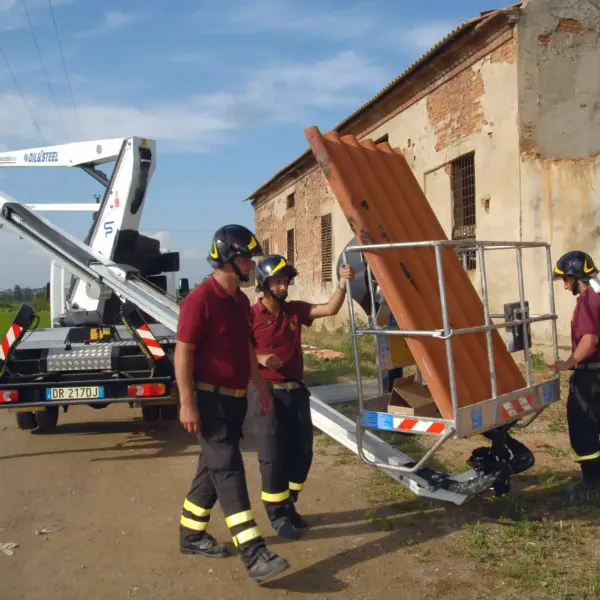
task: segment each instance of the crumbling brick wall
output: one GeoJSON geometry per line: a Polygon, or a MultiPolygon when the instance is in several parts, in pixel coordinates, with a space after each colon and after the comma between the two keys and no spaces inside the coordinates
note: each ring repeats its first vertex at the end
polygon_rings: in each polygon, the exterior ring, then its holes
{"type": "Polygon", "coordinates": [[[270,251],[287,257],[287,231],[293,227],[295,234],[295,249],[294,264],[299,273],[292,295],[297,298],[315,299],[320,296],[321,282],[321,215],[328,212],[325,207],[330,204],[333,210],[334,197],[320,169],[314,169],[294,185],[281,192],[273,198],[257,206],[255,213],[255,227],[259,241],[269,240],[270,251]],[[294,207],[287,209],[287,196],[294,192],[294,207]]]}

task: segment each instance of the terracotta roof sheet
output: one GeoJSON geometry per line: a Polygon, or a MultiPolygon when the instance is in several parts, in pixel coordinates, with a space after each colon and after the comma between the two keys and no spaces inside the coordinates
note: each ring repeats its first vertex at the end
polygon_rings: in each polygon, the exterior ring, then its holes
{"type": "MultiPolygon", "coordinates": [[[[311,149],[360,245],[426,241],[448,239],[418,181],[400,149],[393,150],[387,142],[377,144],[367,139],[359,142],[355,136],[330,132],[322,135],[315,126],[304,130],[311,149]]],[[[443,330],[442,312],[435,253],[433,246],[364,251],[365,256],[400,329],[415,331],[443,330]]],[[[485,332],[458,335],[452,339],[452,348],[458,407],[466,407],[492,398],[490,370],[485,332]]],[[[453,329],[476,327],[485,323],[483,303],[452,245],[443,245],[441,251],[448,316],[453,329]]],[[[430,337],[407,337],[406,341],[443,418],[453,418],[450,381],[445,345],[441,340],[430,337]]],[[[494,362],[498,396],[526,387],[524,379],[497,330],[492,330],[494,362]]]]}

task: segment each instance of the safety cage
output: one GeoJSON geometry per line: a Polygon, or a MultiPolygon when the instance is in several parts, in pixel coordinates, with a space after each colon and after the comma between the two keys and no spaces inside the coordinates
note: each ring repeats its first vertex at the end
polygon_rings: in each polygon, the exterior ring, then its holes
{"type": "Polygon", "coordinates": [[[451,438],[457,439],[482,434],[494,441],[494,432],[507,433],[511,427],[525,428],[545,409],[560,398],[559,376],[554,376],[535,383],[532,376],[531,324],[550,321],[552,334],[552,349],[555,361],[558,357],[555,303],[552,282],[552,266],[550,245],[542,242],[518,242],[455,240],[439,240],[347,246],[343,252],[343,262],[348,263],[348,253],[360,253],[366,263],[370,311],[368,328],[357,327],[350,285],[347,281],[350,328],[356,372],[356,382],[359,413],[357,419],[357,444],[359,457],[368,465],[409,474],[422,470],[427,461],[451,438]],[[376,337],[401,336],[409,340],[417,338],[435,340],[444,345],[452,411],[444,418],[438,412],[437,416],[408,416],[379,407],[373,408],[383,397],[382,373],[379,369],[379,395],[365,399],[360,368],[358,336],[372,335],[376,337]],[[432,330],[410,330],[378,325],[376,310],[378,297],[377,284],[364,253],[377,253],[409,248],[422,252],[435,252],[442,327],[432,330]],[[442,259],[443,248],[451,247],[461,256],[476,254],[479,267],[484,323],[478,326],[463,328],[452,328],[448,309],[447,290],[442,259]],[[453,342],[459,336],[473,335],[481,332],[485,334],[491,396],[475,403],[463,402],[457,390],[453,342]],[[369,460],[362,446],[366,430],[379,430],[418,435],[434,436],[437,440],[418,461],[409,465],[397,465],[369,460]],[[505,305],[504,314],[491,314],[485,260],[487,251],[511,251],[516,253],[517,278],[519,290],[519,301],[505,305]],[[546,274],[548,286],[549,313],[529,315],[529,305],[525,298],[525,287],[523,273],[523,249],[544,248],[546,256],[546,274]],[[507,347],[510,353],[523,352],[526,386],[499,394],[492,333],[503,328],[507,333],[507,347]]]}

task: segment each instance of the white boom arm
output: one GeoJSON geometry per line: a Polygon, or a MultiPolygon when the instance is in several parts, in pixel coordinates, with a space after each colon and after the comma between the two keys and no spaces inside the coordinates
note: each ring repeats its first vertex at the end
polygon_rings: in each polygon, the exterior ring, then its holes
{"type": "MultiPolygon", "coordinates": [[[[104,196],[97,206],[80,204],[64,205],[34,205],[36,210],[65,210],[88,211],[97,213],[85,242],[93,250],[110,260],[114,259],[119,231],[124,230],[138,231],[147,189],[156,167],[156,144],[154,140],[138,137],[131,137],[122,139],[109,139],[11,151],[0,154],[0,166],[13,167],[51,166],[56,167],[80,167],[106,187],[104,196]],[[112,174],[109,178],[94,167],[116,161],[112,174]]],[[[89,296],[89,286],[83,281],[76,281],[71,287],[67,304],[72,310],[102,313],[106,297],[89,296]]]]}
{"type": "Polygon", "coordinates": [[[126,141],[122,138],[73,143],[44,147],[8,151],[0,154],[0,167],[70,167],[93,166],[115,161],[119,154],[124,141],[126,141]]]}
{"type": "Polygon", "coordinates": [[[100,208],[100,203],[47,203],[45,204],[27,204],[26,207],[37,212],[42,212],[46,211],[51,212],[98,212],[100,208]]]}

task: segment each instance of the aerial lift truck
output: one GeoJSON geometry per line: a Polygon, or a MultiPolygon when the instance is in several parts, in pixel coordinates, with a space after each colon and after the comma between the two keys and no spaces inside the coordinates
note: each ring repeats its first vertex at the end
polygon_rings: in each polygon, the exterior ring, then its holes
{"type": "MultiPolygon", "coordinates": [[[[411,182],[411,171],[387,144],[374,148],[311,128],[306,132],[309,143],[354,232],[355,238],[344,250],[342,260],[357,265],[358,280],[348,283],[348,300],[357,380],[353,393],[347,385],[311,387],[313,425],[420,496],[460,504],[491,488],[499,495],[509,490],[509,477],[533,466],[533,454],[509,433],[510,428],[526,426],[559,397],[557,377],[534,383],[531,377],[531,323],[551,320],[554,350],[557,355],[554,302],[550,284],[550,312],[530,316],[523,292],[521,253],[528,243],[448,241],[428,213],[429,239],[422,230],[415,241],[400,228],[395,214],[382,219],[383,182],[391,160],[395,160],[396,193],[402,195],[402,182],[411,182]],[[455,250],[475,250],[481,259],[489,248],[517,251],[520,300],[507,306],[504,315],[491,315],[485,285],[480,324],[465,323],[456,294],[458,262],[447,264],[455,250]],[[381,337],[401,337],[424,388],[434,391],[435,415],[415,417],[389,411],[389,400],[398,366],[390,364],[389,349],[394,343],[380,344],[381,337]],[[472,468],[460,474],[441,472],[425,465],[447,440],[482,434],[492,445],[478,448],[466,462],[472,468]],[[477,380],[477,393],[470,393],[461,374],[456,377],[453,351],[462,356],[465,351],[455,340],[479,334],[474,360],[488,359],[489,384],[477,380]],[[365,397],[356,340],[359,335],[376,335],[380,368],[376,389],[365,397]],[[432,437],[436,443],[417,460],[379,438],[377,430],[432,437]],[[430,309],[422,322],[405,298],[418,298],[410,289],[420,285],[434,291],[440,313],[437,321],[430,309]],[[356,422],[334,409],[335,401],[355,399],[358,411],[356,422]],[[508,353],[521,349],[525,354],[526,381],[519,379],[508,353]],[[426,268],[416,277],[414,248],[427,251],[426,268]],[[369,327],[361,331],[356,325],[355,303],[368,315],[369,327]],[[512,335],[512,347],[498,346],[498,330],[504,328],[512,335]],[[447,359],[439,362],[439,346],[445,347],[447,359]],[[422,279],[424,274],[437,280],[437,285],[422,279]],[[369,176],[368,169],[384,171],[369,176]]],[[[190,288],[185,278],[175,290],[173,274],[179,270],[179,254],[161,252],[159,242],[138,233],[147,188],[155,167],[156,144],[152,139],[134,137],[11,152],[7,166],[78,166],[106,188],[97,206],[23,204],[0,194],[0,223],[47,251],[52,261],[51,285],[52,327],[37,330],[35,312],[24,304],[0,344],[0,409],[16,410],[20,428],[50,431],[56,426],[59,408],[85,404],[99,409],[118,402],[141,406],[145,419],[174,419],[177,415],[177,394],[172,361],[180,300],[190,288]],[[80,241],[39,215],[42,210],[90,210],[94,220],[85,240],[80,241]],[[97,166],[117,161],[109,178],[97,166]]],[[[477,302],[468,289],[468,302],[477,302]]],[[[480,272],[485,282],[484,261],[480,272]]]]}

